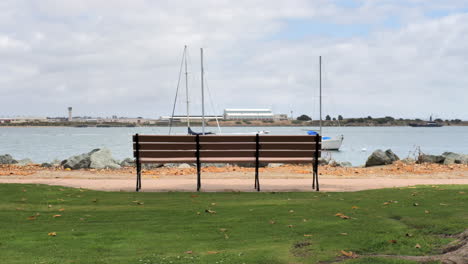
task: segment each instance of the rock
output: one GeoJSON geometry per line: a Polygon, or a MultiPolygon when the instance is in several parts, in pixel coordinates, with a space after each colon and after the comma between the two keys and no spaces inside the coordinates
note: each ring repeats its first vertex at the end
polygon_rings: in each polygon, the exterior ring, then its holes
{"type": "Polygon", "coordinates": [[[345,162],[339,162],[339,166],[342,167],[352,167],[353,166],[351,162],[343,161],[345,162]]]}
{"type": "Polygon", "coordinates": [[[202,163],[202,166],[205,167],[215,167],[220,168],[229,166],[229,163],[202,163]]]}
{"type": "Polygon", "coordinates": [[[131,167],[135,166],[135,160],[131,158],[127,158],[123,160],[120,164],[120,166],[125,167],[131,167]]]}
{"type": "Polygon", "coordinates": [[[50,163],[42,163],[40,166],[44,168],[50,168],[54,166],[50,163]]]}
{"type": "Polygon", "coordinates": [[[93,150],[90,154],[90,168],[95,169],[117,169],[121,168],[121,167],[116,160],[112,158],[111,150],[104,148],[103,149],[99,149],[96,151],[93,150]]]}
{"type": "Polygon", "coordinates": [[[468,155],[464,154],[455,153],[451,152],[444,152],[441,156],[445,157],[443,164],[447,165],[454,164],[468,164],[468,155]]]}
{"type": "Polygon", "coordinates": [[[352,164],[349,162],[339,162],[334,160],[330,160],[328,164],[329,166],[334,167],[352,167],[352,164]]]}
{"type": "Polygon", "coordinates": [[[192,167],[190,165],[186,163],[183,163],[179,165],[178,168],[181,169],[187,169],[192,167]]]}
{"type": "Polygon", "coordinates": [[[90,153],[86,153],[70,157],[67,159],[63,161],[59,164],[65,168],[68,168],[73,170],[90,168],[90,162],[91,164],[90,157],[90,153]]]}
{"type": "Polygon", "coordinates": [[[387,149],[385,152],[385,154],[389,157],[392,162],[392,163],[398,160],[400,160],[400,159],[391,149],[387,149]]]}
{"type": "Polygon", "coordinates": [[[142,168],[148,170],[159,168],[165,166],[164,164],[158,163],[144,163],[143,165],[142,163],[142,168]]]}
{"type": "Polygon", "coordinates": [[[365,167],[377,166],[384,165],[392,164],[395,161],[399,160],[399,157],[395,154],[389,149],[385,151],[385,152],[379,149],[375,151],[368,157],[368,158],[366,162],[365,167]]]}
{"type": "Polygon", "coordinates": [[[270,163],[266,166],[269,168],[276,168],[280,167],[284,165],[284,163],[270,163]]]}
{"type": "Polygon", "coordinates": [[[418,163],[436,163],[440,164],[444,163],[445,159],[445,157],[440,155],[432,155],[426,154],[422,154],[418,156],[417,164],[418,163]]]}
{"type": "MultiPolygon", "coordinates": [[[[234,165],[237,165],[239,167],[250,168],[254,168],[256,167],[255,162],[251,163],[238,163],[234,165]]],[[[259,167],[263,168],[268,166],[268,163],[264,162],[260,162],[259,165],[259,167]]]]}
{"type": "Polygon", "coordinates": [[[163,164],[163,167],[170,168],[175,168],[179,166],[179,164],[177,163],[167,163],[163,164]]]}
{"type": "Polygon", "coordinates": [[[328,165],[329,164],[329,160],[328,160],[324,158],[320,157],[318,161],[319,165],[328,165]]]}
{"type": "Polygon", "coordinates": [[[17,165],[20,166],[25,166],[34,164],[34,162],[30,159],[29,159],[25,158],[27,159],[18,160],[18,161],[17,165]]]}
{"type": "Polygon", "coordinates": [[[79,169],[86,169],[90,168],[95,169],[117,169],[121,167],[112,157],[110,150],[104,148],[102,149],[95,149],[88,153],[84,153],[79,155],[73,156],[61,162],[61,165],[65,168],[69,168],[74,170],[79,169]]]}
{"type": "Polygon", "coordinates": [[[11,155],[7,154],[3,155],[0,155],[0,164],[14,164],[18,163],[17,161],[13,159],[11,155]]]}

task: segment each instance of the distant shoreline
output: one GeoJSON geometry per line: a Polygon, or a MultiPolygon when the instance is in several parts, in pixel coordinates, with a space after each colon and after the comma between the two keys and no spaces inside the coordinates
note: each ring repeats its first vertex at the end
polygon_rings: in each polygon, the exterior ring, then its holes
{"type": "MultiPolygon", "coordinates": [[[[78,122],[39,122],[17,123],[0,123],[0,127],[74,127],[78,128],[99,127],[103,128],[118,127],[168,127],[170,123],[161,121],[153,123],[146,122],[136,123],[104,122],[78,122]]],[[[321,120],[322,127],[405,127],[411,124],[425,124],[426,122],[422,120],[402,119],[396,119],[389,117],[383,118],[351,118],[340,120],[321,120]]],[[[217,127],[218,125],[222,127],[320,127],[320,120],[309,121],[293,120],[243,120],[206,120],[206,127],[217,127]]],[[[436,121],[436,123],[445,126],[468,126],[468,121],[464,121],[456,119],[454,120],[436,121]]],[[[187,127],[185,122],[174,122],[171,127],[187,127]]],[[[201,127],[202,123],[198,120],[191,122],[191,127],[201,127]]]]}

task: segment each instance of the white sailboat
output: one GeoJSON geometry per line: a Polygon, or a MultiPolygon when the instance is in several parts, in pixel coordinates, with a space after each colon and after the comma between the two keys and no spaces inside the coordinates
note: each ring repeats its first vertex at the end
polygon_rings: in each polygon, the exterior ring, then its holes
{"type": "MultiPolygon", "coordinates": [[[[339,150],[341,146],[344,139],[344,135],[336,136],[323,136],[322,131],[322,83],[321,64],[322,66],[321,56],[319,56],[319,106],[320,110],[319,111],[320,119],[319,126],[320,124],[319,134],[322,135],[322,149],[325,150],[339,150]]],[[[317,132],[310,130],[312,131],[308,131],[308,134],[313,135],[313,134],[317,134],[317,132]]]]}

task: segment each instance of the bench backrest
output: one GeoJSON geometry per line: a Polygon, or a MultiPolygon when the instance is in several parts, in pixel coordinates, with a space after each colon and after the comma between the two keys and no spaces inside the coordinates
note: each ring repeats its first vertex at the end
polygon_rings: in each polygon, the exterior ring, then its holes
{"type": "Polygon", "coordinates": [[[190,158],[197,157],[197,153],[200,158],[218,158],[250,157],[254,158],[258,156],[264,158],[316,158],[320,157],[321,143],[321,137],[317,135],[201,135],[197,136],[193,135],[137,135],[133,135],[133,142],[134,156],[141,158],[190,158]]]}

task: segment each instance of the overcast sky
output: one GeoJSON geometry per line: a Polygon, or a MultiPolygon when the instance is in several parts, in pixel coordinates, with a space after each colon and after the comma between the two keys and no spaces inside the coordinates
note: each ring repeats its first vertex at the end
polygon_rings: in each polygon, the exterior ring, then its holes
{"type": "MultiPolygon", "coordinates": [[[[468,4],[466,0],[363,0],[359,1],[345,0],[234,0],[179,1],[175,0],[0,0],[0,116],[65,116],[68,105],[73,107],[74,115],[158,117],[171,114],[184,44],[189,46],[189,83],[192,113],[200,115],[200,48],[204,47],[206,79],[212,100],[207,99],[208,114],[221,113],[224,108],[271,108],[277,113],[308,114],[318,118],[318,55],[323,56],[323,90],[324,114],[347,117],[372,116],[416,117],[426,118],[433,113],[435,117],[468,119],[468,4]]],[[[176,114],[184,114],[185,92],[181,91],[176,114]]]]}

